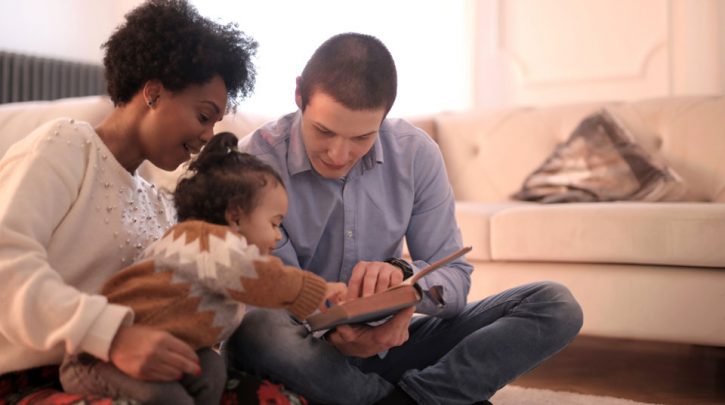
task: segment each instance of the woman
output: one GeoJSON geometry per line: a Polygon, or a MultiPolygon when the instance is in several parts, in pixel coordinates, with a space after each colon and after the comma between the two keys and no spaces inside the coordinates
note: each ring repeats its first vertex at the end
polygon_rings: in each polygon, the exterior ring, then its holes
{"type": "Polygon", "coordinates": [[[161,236],[174,221],[174,208],[162,193],[135,172],[145,159],[166,170],[173,170],[195,153],[212,137],[212,127],[237,100],[252,91],[255,73],[251,60],[257,44],[233,25],[221,25],[205,18],[183,0],[151,0],[134,9],[104,45],[108,92],[116,108],[97,128],[69,117],[44,124],[10,149],[0,163],[0,276],[4,280],[0,288],[0,386],[7,394],[21,390],[33,391],[33,378],[46,379],[67,353],[87,353],[111,363],[128,375],[139,379],[169,381],[184,373],[196,374],[199,370],[197,354],[187,345],[170,334],[132,324],[133,313],[127,307],[110,304],[98,292],[104,280],[139,257],[144,247],[161,236]]]}

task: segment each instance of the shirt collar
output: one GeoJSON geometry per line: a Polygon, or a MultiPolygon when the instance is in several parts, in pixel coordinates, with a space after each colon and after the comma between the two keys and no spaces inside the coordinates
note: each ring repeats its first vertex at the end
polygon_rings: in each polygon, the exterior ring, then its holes
{"type": "Polygon", "coordinates": [[[298,110],[291,125],[287,161],[288,169],[290,176],[306,171],[313,170],[305,149],[301,134],[301,120],[302,116],[301,111],[298,110]]]}
{"type": "Polygon", "coordinates": [[[369,152],[361,159],[363,163],[363,170],[369,170],[375,167],[376,163],[384,164],[383,144],[382,146],[381,137],[383,135],[382,124],[373,146],[369,152]]]}

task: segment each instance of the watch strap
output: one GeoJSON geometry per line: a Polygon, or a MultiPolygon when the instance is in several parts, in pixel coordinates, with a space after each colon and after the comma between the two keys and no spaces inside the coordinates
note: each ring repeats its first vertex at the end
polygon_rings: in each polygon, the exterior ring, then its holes
{"type": "Polygon", "coordinates": [[[400,268],[403,273],[403,280],[407,279],[413,276],[414,271],[412,266],[406,261],[402,259],[393,257],[383,261],[399,268],[400,268]]]}

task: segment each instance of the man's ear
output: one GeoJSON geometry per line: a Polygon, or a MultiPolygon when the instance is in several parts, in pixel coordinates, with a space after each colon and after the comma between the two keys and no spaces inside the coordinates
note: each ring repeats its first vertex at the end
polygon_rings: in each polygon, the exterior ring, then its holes
{"type": "Polygon", "coordinates": [[[300,89],[301,81],[301,76],[296,77],[295,98],[295,102],[297,106],[301,111],[303,102],[302,104],[301,87],[300,89]]]}

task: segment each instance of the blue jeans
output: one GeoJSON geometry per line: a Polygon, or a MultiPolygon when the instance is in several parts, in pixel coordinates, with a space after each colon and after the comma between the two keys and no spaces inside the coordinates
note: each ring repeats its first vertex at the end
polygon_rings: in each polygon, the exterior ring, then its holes
{"type": "Polygon", "coordinates": [[[315,338],[301,325],[282,311],[253,310],[248,313],[241,325],[224,345],[225,354],[230,365],[254,374],[279,382],[313,402],[336,404],[366,404],[373,403],[390,393],[396,383],[420,404],[467,404],[488,399],[498,390],[520,375],[535,367],[567,345],[578,334],[583,318],[581,308],[566,287],[550,281],[524,285],[467,305],[459,315],[446,319],[425,316],[413,318],[410,327],[410,339],[401,346],[391,349],[383,359],[378,356],[363,359],[344,356],[326,341],[315,338]]]}

